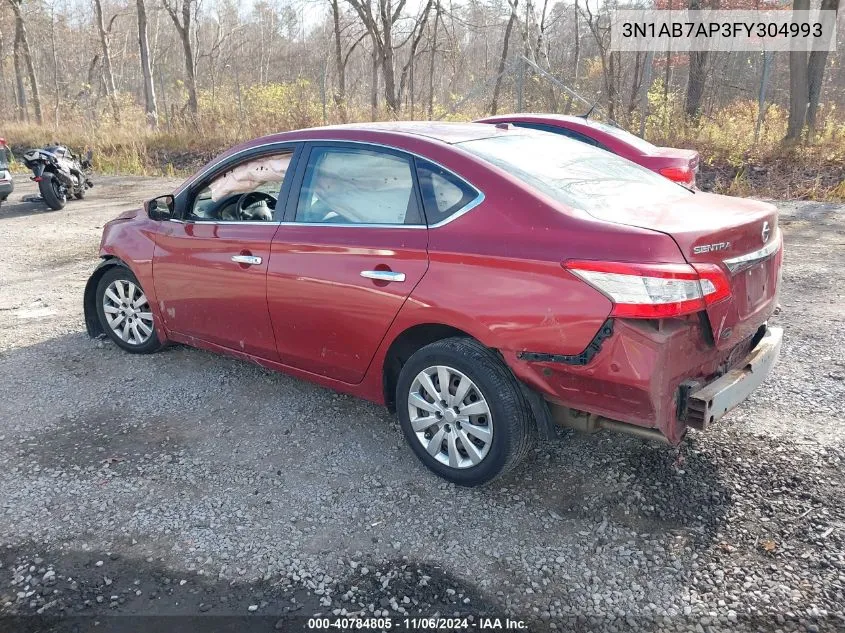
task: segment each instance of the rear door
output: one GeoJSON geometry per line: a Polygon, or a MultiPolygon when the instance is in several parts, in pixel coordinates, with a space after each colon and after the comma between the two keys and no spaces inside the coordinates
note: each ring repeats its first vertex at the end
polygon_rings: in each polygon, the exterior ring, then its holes
{"type": "Polygon", "coordinates": [[[375,146],[344,143],[314,143],[304,151],[284,220],[273,241],[268,274],[268,303],[281,363],[351,384],[361,382],[384,335],[408,296],[424,275],[428,266],[428,238],[412,156],[375,146]]]}

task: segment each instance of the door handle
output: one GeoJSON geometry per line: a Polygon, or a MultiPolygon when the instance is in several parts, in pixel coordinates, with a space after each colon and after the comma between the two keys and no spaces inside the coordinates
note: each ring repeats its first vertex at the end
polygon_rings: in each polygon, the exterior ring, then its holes
{"type": "Polygon", "coordinates": [[[257,265],[262,263],[262,258],[258,256],[246,255],[236,255],[231,257],[231,261],[241,264],[250,265],[257,265]]]}
{"type": "Polygon", "coordinates": [[[368,271],[360,271],[360,275],[365,278],[382,281],[391,282],[401,282],[405,281],[405,274],[400,272],[387,271],[383,270],[372,270],[368,271]]]}

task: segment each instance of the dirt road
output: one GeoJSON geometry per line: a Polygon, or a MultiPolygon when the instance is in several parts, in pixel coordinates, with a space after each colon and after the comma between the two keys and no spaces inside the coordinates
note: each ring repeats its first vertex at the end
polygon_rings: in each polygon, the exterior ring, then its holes
{"type": "Polygon", "coordinates": [[[841,630],[845,625],[845,415],[845,208],[811,203],[781,205],[787,246],[781,313],[774,318],[786,331],[782,358],[770,380],[746,403],[707,434],[694,435],[679,451],[608,433],[587,437],[563,430],[506,479],[484,489],[458,489],[428,474],[405,446],[399,428],[385,410],[249,364],[178,346],[153,356],[133,356],[84,334],[81,301],[84,282],[94,266],[102,223],[149,197],[170,191],[173,180],[103,177],[87,198],[57,213],[18,201],[33,185],[21,178],[11,204],[0,207],[0,429],[0,614],[229,614],[249,630],[273,630],[279,619],[295,615],[367,613],[400,619],[408,615],[467,615],[472,629],[482,613],[525,618],[534,630],[580,627],[584,630],[841,630]]]}

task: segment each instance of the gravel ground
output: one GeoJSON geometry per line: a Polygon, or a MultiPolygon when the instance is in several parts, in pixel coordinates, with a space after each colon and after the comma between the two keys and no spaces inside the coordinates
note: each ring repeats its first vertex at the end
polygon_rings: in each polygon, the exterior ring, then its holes
{"type": "Polygon", "coordinates": [[[458,489],[427,472],[406,448],[397,425],[384,409],[249,364],[178,346],[148,357],[127,355],[108,342],[88,340],[83,330],[81,300],[83,286],[93,266],[102,223],[144,198],[170,190],[173,180],[101,177],[89,198],[53,213],[19,201],[32,184],[21,178],[11,204],[0,207],[0,615],[0,630],[71,630],[67,622],[7,619],[17,615],[226,615],[230,618],[203,619],[202,630],[231,625],[233,630],[278,630],[294,626],[293,615],[361,613],[394,617],[462,614],[475,629],[484,615],[521,618],[534,630],[845,631],[845,421],[840,409],[845,396],[845,208],[814,203],[782,204],[787,247],[781,312],[774,320],[787,330],[781,361],[767,384],[713,430],[693,436],[678,450],[608,433],[588,437],[562,430],[513,473],[485,489],[458,489]]]}

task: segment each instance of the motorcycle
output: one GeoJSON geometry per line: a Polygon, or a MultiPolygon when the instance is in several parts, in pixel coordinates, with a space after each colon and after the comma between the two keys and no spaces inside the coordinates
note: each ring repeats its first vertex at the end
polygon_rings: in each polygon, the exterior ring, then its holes
{"type": "Polygon", "coordinates": [[[45,203],[54,210],[62,209],[70,196],[83,200],[87,189],[94,186],[90,178],[92,167],[92,153],[90,149],[80,161],[66,146],[52,145],[43,148],[30,150],[23,155],[23,162],[33,173],[32,180],[38,183],[41,196],[45,203]]]}

